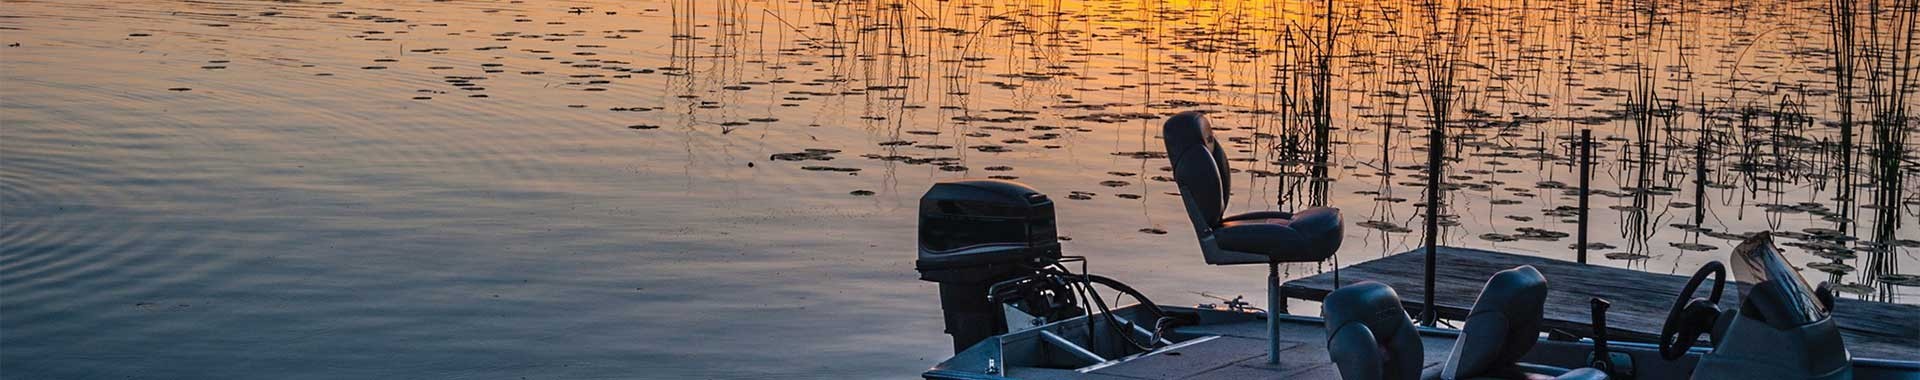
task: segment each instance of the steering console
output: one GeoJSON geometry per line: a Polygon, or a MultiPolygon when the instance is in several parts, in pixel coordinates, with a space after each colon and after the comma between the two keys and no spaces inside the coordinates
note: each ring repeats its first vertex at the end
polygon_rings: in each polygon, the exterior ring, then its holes
{"type": "Polygon", "coordinates": [[[1658,342],[1661,355],[1668,360],[1676,360],[1683,356],[1694,346],[1701,336],[1710,332],[1721,312],[1718,304],[1722,296],[1726,281],[1727,269],[1720,261],[1712,261],[1701,267],[1689,280],[1678,296],[1666,319],[1658,342]],[[1714,275],[1714,284],[1708,298],[1692,297],[1709,274],[1714,275]]]}

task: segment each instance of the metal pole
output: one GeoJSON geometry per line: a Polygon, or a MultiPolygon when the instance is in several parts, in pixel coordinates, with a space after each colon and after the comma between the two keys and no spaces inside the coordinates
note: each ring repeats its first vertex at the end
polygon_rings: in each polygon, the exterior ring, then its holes
{"type": "Polygon", "coordinates": [[[1437,314],[1435,304],[1435,284],[1437,255],[1438,219],[1441,208],[1441,195],[1442,161],[1444,157],[1444,128],[1437,126],[1430,131],[1427,193],[1425,227],[1425,246],[1424,289],[1421,323],[1429,327],[1436,326],[1437,314]]]}
{"type": "Polygon", "coordinates": [[[1578,170],[1580,181],[1578,196],[1578,218],[1577,261],[1582,264],[1586,264],[1588,260],[1588,232],[1589,210],[1590,180],[1590,170],[1592,155],[1592,138],[1590,129],[1583,129],[1580,134],[1579,149],[1579,166],[1578,170]]]}
{"type": "Polygon", "coordinates": [[[1042,330],[1038,333],[1045,341],[1084,360],[1090,361],[1094,364],[1107,362],[1107,359],[1080,346],[1050,331],[1042,330]]]}
{"type": "Polygon", "coordinates": [[[1278,338],[1279,332],[1279,313],[1285,308],[1279,296],[1279,287],[1278,262],[1269,261],[1268,290],[1268,304],[1267,323],[1269,339],[1267,364],[1276,366],[1279,362],[1277,354],[1280,346],[1278,338]]]}

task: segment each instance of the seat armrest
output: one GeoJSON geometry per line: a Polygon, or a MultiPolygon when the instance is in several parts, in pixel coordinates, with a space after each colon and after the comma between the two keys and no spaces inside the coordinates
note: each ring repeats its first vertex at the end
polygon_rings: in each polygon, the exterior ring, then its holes
{"type": "Polygon", "coordinates": [[[1279,211],[1257,211],[1224,217],[1222,222],[1250,220],[1269,219],[1293,219],[1293,214],[1289,212],[1279,211]]]}

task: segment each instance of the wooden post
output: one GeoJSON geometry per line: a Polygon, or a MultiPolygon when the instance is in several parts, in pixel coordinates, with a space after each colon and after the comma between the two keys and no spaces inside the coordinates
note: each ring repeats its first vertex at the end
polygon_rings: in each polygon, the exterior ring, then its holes
{"type": "Polygon", "coordinates": [[[1579,166],[1578,171],[1580,179],[1580,184],[1578,192],[1578,213],[1577,262],[1583,264],[1588,263],[1588,236],[1590,181],[1590,170],[1592,155],[1592,138],[1590,129],[1583,129],[1580,134],[1579,149],[1579,166]]]}
{"type": "Polygon", "coordinates": [[[1425,251],[1423,304],[1420,319],[1422,324],[1429,327],[1436,326],[1437,314],[1435,306],[1435,287],[1438,235],[1438,226],[1441,198],[1441,183],[1445,143],[1443,126],[1436,126],[1430,133],[1429,150],[1427,193],[1425,227],[1425,251]]]}

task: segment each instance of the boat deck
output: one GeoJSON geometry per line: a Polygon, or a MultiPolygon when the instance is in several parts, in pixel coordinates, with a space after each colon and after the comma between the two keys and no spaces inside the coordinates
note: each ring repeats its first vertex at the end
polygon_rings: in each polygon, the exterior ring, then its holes
{"type": "MultiPolygon", "coordinates": [[[[1498,271],[1521,265],[1532,265],[1547,277],[1551,290],[1546,304],[1544,329],[1582,337],[1591,336],[1589,298],[1600,297],[1613,303],[1607,315],[1610,339],[1654,343],[1677,292],[1685,285],[1687,277],[1473,249],[1440,246],[1439,251],[1440,265],[1436,266],[1437,310],[1441,318],[1464,319],[1487,279],[1498,271]]],[[[1833,310],[1850,353],[1857,358],[1920,360],[1920,322],[1920,306],[1867,301],[1841,298],[1833,310]]],[[[1396,289],[1410,313],[1418,315],[1424,295],[1424,248],[1341,268],[1340,276],[1344,285],[1363,280],[1382,282],[1396,289]]],[[[1335,288],[1332,272],[1286,282],[1282,287],[1283,297],[1320,301],[1335,288]]],[[[1734,293],[1722,298],[1722,310],[1737,309],[1734,293]]]]}
{"type": "MultiPolygon", "coordinates": [[[[1153,353],[1142,357],[1086,372],[1064,369],[1018,368],[1009,370],[1008,377],[1027,379],[1109,379],[1116,380],[1163,379],[1277,379],[1292,378],[1315,379],[1338,379],[1339,375],[1326,350],[1324,327],[1316,320],[1283,320],[1280,333],[1281,347],[1279,365],[1266,364],[1266,325],[1264,320],[1218,325],[1181,327],[1180,332],[1219,337],[1153,353]]],[[[1437,371],[1454,343],[1454,337],[1434,334],[1422,334],[1427,371],[1437,371]]]]}

